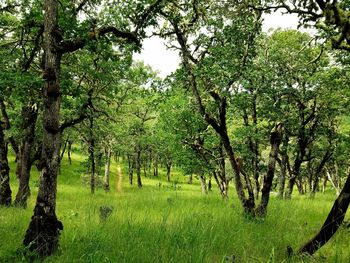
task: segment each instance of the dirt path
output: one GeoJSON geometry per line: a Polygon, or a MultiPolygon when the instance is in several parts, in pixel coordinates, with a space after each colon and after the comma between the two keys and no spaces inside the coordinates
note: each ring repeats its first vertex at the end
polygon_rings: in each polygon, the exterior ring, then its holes
{"type": "Polygon", "coordinates": [[[119,191],[119,193],[123,192],[122,185],[122,172],[120,166],[119,168],[118,166],[117,171],[116,177],[117,177],[115,181],[116,183],[115,187],[118,193],[119,191]]]}

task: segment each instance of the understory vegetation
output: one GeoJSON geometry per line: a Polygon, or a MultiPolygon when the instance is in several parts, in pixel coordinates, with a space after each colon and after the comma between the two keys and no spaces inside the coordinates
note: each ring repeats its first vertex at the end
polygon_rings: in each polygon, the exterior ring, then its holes
{"type": "MultiPolygon", "coordinates": [[[[61,173],[58,177],[58,190],[57,203],[58,215],[65,223],[59,250],[55,256],[48,258],[43,262],[232,262],[232,255],[239,262],[348,262],[350,252],[348,248],[350,228],[343,227],[335,237],[313,257],[287,259],[287,246],[296,247],[307,240],[319,229],[335,198],[335,191],[330,187],[323,193],[318,194],[316,199],[311,199],[307,196],[297,196],[289,201],[277,199],[273,193],[269,215],[263,219],[245,218],[237,200],[222,201],[216,188],[206,196],[201,193],[199,181],[195,179],[192,185],[187,183],[187,178],[175,171],[174,176],[179,183],[175,189],[174,184],[166,181],[165,171],[161,170],[161,178],[144,178],[144,189],[140,190],[135,186],[129,186],[125,163],[112,163],[111,171],[111,190],[108,194],[101,188],[92,196],[89,188],[84,185],[80,177],[84,158],[79,152],[72,156],[72,165],[69,165],[66,156],[62,161],[61,173]],[[113,211],[106,221],[101,221],[99,210],[101,206],[113,206],[113,211]],[[122,167],[123,175],[122,193],[117,191],[117,166],[122,167]]],[[[15,208],[0,208],[0,233],[1,239],[0,262],[21,262],[23,251],[17,250],[20,245],[34,206],[37,189],[38,172],[34,168],[30,184],[33,192],[26,210],[15,208]]],[[[14,168],[14,158],[11,158],[11,167],[14,168]]],[[[14,173],[11,178],[15,183],[14,173]]]]}

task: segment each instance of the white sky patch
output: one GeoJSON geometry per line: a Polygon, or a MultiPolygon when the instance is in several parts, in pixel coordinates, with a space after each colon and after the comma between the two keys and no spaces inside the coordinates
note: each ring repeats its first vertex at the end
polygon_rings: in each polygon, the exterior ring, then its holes
{"type": "Polygon", "coordinates": [[[181,61],[178,52],[174,50],[167,49],[164,40],[156,36],[143,40],[143,48],[141,52],[134,54],[134,59],[144,61],[144,63],[149,65],[154,69],[152,70],[158,71],[160,78],[164,78],[176,70],[181,61]]]}
{"type": "MultiPolygon", "coordinates": [[[[164,78],[176,70],[181,62],[178,51],[167,49],[164,40],[156,36],[143,40],[143,48],[141,52],[134,54],[134,59],[137,60],[144,61],[144,63],[151,66],[154,70],[158,72],[160,77],[164,78]]],[[[284,28],[297,29],[298,23],[298,19],[297,15],[293,14],[283,14],[279,11],[270,14],[264,15],[263,31],[267,32],[271,29],[284,28]]]]}

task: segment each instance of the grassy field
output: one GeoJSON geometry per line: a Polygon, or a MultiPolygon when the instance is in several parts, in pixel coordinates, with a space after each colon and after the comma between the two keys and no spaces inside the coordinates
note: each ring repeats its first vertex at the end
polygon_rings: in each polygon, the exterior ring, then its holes
{"type": "MultiPolygon", "coordinates": [[[[312,258],[298,258],[286,259],[286,247],[289,245],[296,248],[309,239],[321,226],[335,198],[334,194],[331,190],[324,194],[318,194],[315,199],[295,195],[291,201],[279,200],[272,197],[268,210],[268,216],[263,220],[253,220],[244,217],[240,206],[237,202],[234,190],[230,189],[231,196],[230,201],[223,201],[215,189],[206,196],[202,195],[197,181],[192,185],[182,183],[175,189],[172,184],[162,181],[160,188],[158,179],[143,178],[144,187],[140,190],[135,186],[129,186],[125,167],[121,166],[123,174],[123,184],[122,191],[117,191],[117,164],[113,162],[111,178],[111,192],[105,193],[101,188],[92,196],[88,187],[83,185],[80,179],[82,156],[73,153],[73,162],[71,166],[64,159],[59,177],[57,203],[57,217],[63,221],[64,227],[60,240],[60,249],[57,254],[45,260],[45,262],[187,262],[232,262],[232,256],[236,257],[234,262],[350,262],[350,229],[342,228],[332,241],[324,247],[312,258]],[[104,205],[113,206],[112,215],[103,223],[99,217],[99,208],[104,205]]],[[[32,193],[28,209],[8,208],[0,208],[0,262],[17,262],[26,261],[15,252],[20,245],[31,216],[37,191],[38,173],[33,169],[31,184],[32,193]]],[[[12,173],[11,184],[14,193],[17,189],[17,182],[12,173]]],[[[180,174],[175,173],[174,177],[180,182],[184,182],[185,178],[180,174]]],[[[14,160],[11,159],[11,171],[14,172],[14,160]]]]}

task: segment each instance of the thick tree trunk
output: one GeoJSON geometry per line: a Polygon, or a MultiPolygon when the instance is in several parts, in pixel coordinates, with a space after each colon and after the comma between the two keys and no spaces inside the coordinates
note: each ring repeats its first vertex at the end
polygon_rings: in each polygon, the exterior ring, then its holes
{"type": "Polygon", "coordinates": [[[25,132],[24,137],[19,148],[18,156],[18,160],[16,170],[19,181],[19,186],[17,194],[14,203],[15,206],[25,208],[27,207],[27,201],[30,195],[30,189],[29,185],[30,173],[32,162],[33,149],[35,136],[35,129],[37,117],[37,110],[31,103],[29,106],[22,109],[23,123],[22,127],[25,132]]]}
{"type": "Polygon", "coordinates": [[[55,210],[56,206],[57,177],[60,158],[60,130],[59,123],[60,101],[59,75],[60,65],[60,55],[56,50],[57,43],[56,32],[58,28],[57,24],[58,4],[58,0],[44,0],[44,6],[45,10],[44,17],[44,35],[45,69],[43,78],[45,82],[43,98],[43,136],[42,153],[40,163],[41,171],[39,189],[33,215],[27,231],[25,235],[23,243],[29,250],[34,251],[43,257],[50,255],[58,249],[59,233],[63,228],[62,223],[57,219],[55,210]]]}
{"type": "Polygon", "coordinates": [[[315,253],[318,249],[328,242],[337,231],[339,227],[343,221],[350,202],[350,173],[347,178],[346,182],[340,194],[334,203],[332,208],[319,232],[309,241],[298,250],[298,253],[301,254],[306,253],[311,255],[315,253]]]}
{"type": "Polygon", "coordinates": [[[111,150],[110,146],[106,146],[105,152],[106,158],[105,166],[104,177],[104,189],[107,193],[110,189],[110,184],[109,186],[110,176],[110,168],[111,154],[111,150]]]}
{"type": "Polygon", "coordinates": [[[8,150],[8,146],[5,141],[4,130],[3,132],[4,125],[0,121],[0,206],[10,206],[12,201],[12,197],[11,195],[12,193],[10,187],[10,180],[9,173],[10,169],[8,165],[8,159],[7,154],[8,150]]]}
{"type": "Polygon", "coordinates": [[[271,148],[269,156],[268,168],[266,176],[264,176],[263,187],[261,193],[262,191],[261,201],[259,205],[256,209],[256,214],[260,216],[264,216],[266,215],[267,207],[269,200],[270,193],[275,170],[275,166],[279,148],[280,142],[281,144],[282,134],[282,128],[281,124],[278,124],[275,128],[273,132],[271,132],[270,140],[271,148]]]}

